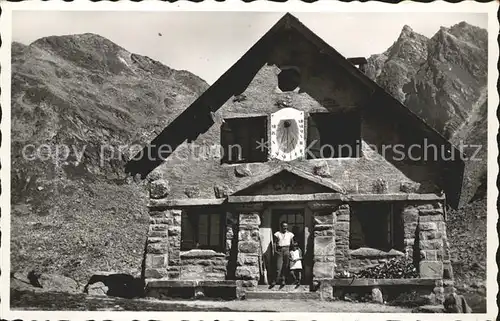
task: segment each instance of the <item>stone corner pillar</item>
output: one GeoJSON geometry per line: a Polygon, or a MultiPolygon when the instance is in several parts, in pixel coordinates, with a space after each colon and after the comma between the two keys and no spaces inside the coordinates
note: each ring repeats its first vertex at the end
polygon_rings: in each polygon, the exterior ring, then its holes
{"type": "Polygon", "coordinates": [[[259,255],[261,255],[260,250],[260,238],[259,234],[260,218],[260,213],[256,211],[251,211],[247,212],[240,212],[238,216],[238,228],[239,226],[237,244],[237,258],[235,276],[238,288],[251,288],[256,287],[260,278],[259,255]]]}
{"type": "Polygon", "coordinates": [[[179,279],[181,224],[181,215],[182,211],[178,209],[163,209],[151,208],[149,212],[150,222],[146,244],[144,268],[144,277],[146,280],[151,279],[179,279]]]}
{"type": "Polygon", "coordinates": [[[442,279],[444,274],[444,267],[443,263],[446,253],[445,246],[447,242],[446,233],[446,225],[444,219],[444,214],[442,204],[438,202],[436,203],[429,203],[421,204],[417,207],[418,211],[418,243],[420,254],[419,270],[421,278],[429,278],[442,279]]]}
{"type": "Polygon", "coordinates": [[[335,225],[335,239],[336,249],[335,254],[336,262],[336,266],[338,270],[347,270],[349,266],[350,226],[351,209],[349,204],[343,204],[338,207],[334,213],[335,225]]]}
{"type": "Polygon", "coordinates": [[[336,233],[336,227],[335,223],[338,209],[335,211],[331,210],[332,204],[329,208],[316,208],[313,210],[314,234],[314,240],[313,275],[313,280],[320,282],[320,287],[321,293],[330,293],[330,286],[324,281],[334,279],[338,248],[336,233]],[[324,287],[326,291],[322,290],[324,287]]]}

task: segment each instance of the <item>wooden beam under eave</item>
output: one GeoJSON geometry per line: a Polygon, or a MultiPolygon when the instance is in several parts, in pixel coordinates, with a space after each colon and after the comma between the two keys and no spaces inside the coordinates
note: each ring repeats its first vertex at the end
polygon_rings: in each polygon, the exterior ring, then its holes
{"type": "Polygon", "coordinates": [[[149,208],[163,208],[182,207],[197,206],[201,206],[220,205],[224,203],[226,199],[222,198],[215,199],[217,198],[207,199],[196,199],[151,199],[148,205],[149,208]]]}
{"type": "Polygon", "coordinates": [[[272,202],[305,202],[321,200],[341,200],[341,193],[317,193],[315,194],[292,194],[270,195],[241,196],[228,196],[228,203],[244,203],[263,202],[267,203],[272,202]]]}
{"type": "Polygon", "coordinates": [[[429,194],[406,194],[402,193],[398,194],[351,194],[345,195],[338,193],[318,193],[314,194],[293,194],[271,195],[238,196],[228,196],[228,203],[248,203],[261,202],[265,203],[276,202],[300,202],[323,201],[361,202],[394,201],[426,201],[445,200],[445,195],[429,194]]]}

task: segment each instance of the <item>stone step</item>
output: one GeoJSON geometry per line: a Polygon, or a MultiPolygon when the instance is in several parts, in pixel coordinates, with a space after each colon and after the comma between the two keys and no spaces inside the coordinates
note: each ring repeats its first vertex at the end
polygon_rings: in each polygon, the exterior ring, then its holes
{"type": "Polygon", "coordinates": [[[310,292],[310,286],[308,285],[301,285],[298,287],[294,285],[286,285],[282,287],[278,285],[273,286],[275,287],[269,288],[269,285],[259,285],[252,291],[263,292],[310,292]]]}
{"type": "Polygon", "coordinates": [[[289,292],[267,291],[249,291],[245,293],[245,298],[249,300],[253,299],[266,300],[320,300],[320,292],[289,292]]]}

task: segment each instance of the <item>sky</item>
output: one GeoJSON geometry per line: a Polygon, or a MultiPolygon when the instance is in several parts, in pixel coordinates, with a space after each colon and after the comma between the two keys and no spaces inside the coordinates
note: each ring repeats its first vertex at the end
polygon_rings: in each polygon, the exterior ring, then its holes
{"type": "MultiPolygon", "coordinates": [[[[286,13],[270,12],[162,12],[78,11],[14,11],[12,21],[12,40],[27,44],[46,36],[86,33],[95,33],[107,38],[130,52],[147,56],[175,69],[188,70],[212,84],[286,13]]],[[[338,51],[346,57],[365,57],[385,51],[398,37],[404,25],[409,25],[414,31],[431,38],[441,26],[449,27],[462,21],[487,29],[487,14],[481,13],[293,13],[299,20],[338,51]]]]}

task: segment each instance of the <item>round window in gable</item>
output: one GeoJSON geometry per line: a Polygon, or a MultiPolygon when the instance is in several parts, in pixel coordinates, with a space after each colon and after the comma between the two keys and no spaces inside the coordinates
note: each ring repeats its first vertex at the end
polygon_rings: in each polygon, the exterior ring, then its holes
{"type": "Polygon", "coordinates": [[[278,75],[278,86],[282,92],[291,91],[292,91],[296,89],[300,84],[300,73],[298,69],[299,68],[286,68],[281,71],[278,75]]]}

